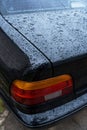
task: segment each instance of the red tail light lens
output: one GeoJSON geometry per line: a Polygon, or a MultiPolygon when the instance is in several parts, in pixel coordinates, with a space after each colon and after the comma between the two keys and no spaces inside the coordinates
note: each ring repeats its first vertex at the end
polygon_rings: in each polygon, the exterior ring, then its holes
{"type": "Polygon", "coordinates": [[[11,88],[11,96],[18,102],[22,104],[29,105],[34,105],[42,103],[52,99],[66,95],[67,95],[73,92],[73,84],[71,76],[67,75],[61,75],[63,76],[54,77],[56,78],[51,78],[49,79],[36,82],[30,82],[32,83],[21,81],[17,81],[19,80],[14,81],[11,88]]]}

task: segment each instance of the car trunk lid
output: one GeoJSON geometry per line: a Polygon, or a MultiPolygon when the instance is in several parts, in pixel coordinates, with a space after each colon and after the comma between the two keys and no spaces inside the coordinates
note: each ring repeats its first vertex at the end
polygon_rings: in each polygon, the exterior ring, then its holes
{"type": "Polygon", "coordinates": [[[21,33],[35,46],[41,50],[50,60],[53,64],[54,68],[54,76],[66,73],[68,73],[73,76],[75,84],[76,87],[73,89],[77,90],[81,87],[87,83],[86,81],[87,77],[86,75],[87,65],[86,61],[87,47],[87,11],[85,8],[81,8],[79,9],[73,9],[53,11],[43,12],[28,13],[22,14],[18,14],[5,16],[5,19],[21,33]],[[78,85],[80,81],[82,82],[80,83],[82,84],[78,85]],[[82,57],[86,56],[85,57],[85,58],[82,57]],[[61,64],[62,62],[62,66],[61,64]],[[85,72],[85,76],[84,74],[85,72]],[[83,80],[84,78],[84,82],[83,80]]]}
{"type": "Polygon", "coordinates": [[[55,11],[43,12],[31,13],[23,14],[9,15],[4,17],[20,32],[25,36],[26,36],[29,41],[30,41],[44,53],[53,63],[57,61],[62,61],[72,57],[76,57],[76,56],[85,54],[87,51],[87,43],[86,45],[87,39],[87,16],[86,9],[75,9],[71,10],[63,10],[55,11]]]}

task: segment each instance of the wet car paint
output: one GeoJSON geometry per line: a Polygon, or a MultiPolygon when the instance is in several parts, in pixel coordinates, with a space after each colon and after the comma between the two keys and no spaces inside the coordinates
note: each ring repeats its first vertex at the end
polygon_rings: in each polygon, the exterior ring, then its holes
{"type": "Polygon", "coordinates": [[[86,54],[87,50],[87,43],[86,45],[87,37],[87,9],[85,8],[82,9],[73,9],[63,10],[44,12],[27,13],[23,14],[17,14],[5,16],[5,19],[10,23],[16,28],[17,28],[19,32],[20,32],[29,40],[36,46],[50,59],[52,63],[59,61],[59,62],[67,59],[70,58],[81,55],[86,54]]]}
{"type": "MultiPolygon", "coordinates": [[[[38,81],[40,79],[38,78],[43,78],[44,76],[44,79],[47,74],[47,77],[51,77],[52,75],[51,65],[50,64],[47,58],[36,48],[19,33],[10,25],[0,16],[0,26],[11,39],[14,43],[15,44],[26,54],[29,60],[30,64],[29,68],[28,66],[27,68],[24,73],[23,71],[22,73],[24,74],[21,74],[21,78],[23,76],[28,77],[28,80],[35,80],[36,77],[38,81]],[[37,76],[37,72],[39,75],[39,76],[37,76]],[[46,70],[46,71],[43,70],[47,69],[46,70]],[[28,75],[28,76],[25,75],[29,74],[28,75]],[[40,74],[42,75],[41,77],[40,74]]],[[[11,42],[10,44],[12,44],[11,42]]]]}
{"type": "MultiPolygon", "coordinates": [[[[85,55],[86,58],[86,41],[83,45],[86,33],[85,27],[86,19],[86,9],[82,8],[80,9],[75,9],[70,11],[68,10],[66,11],[69,16],[68,11],[71,13],[72,13],[72,21],[70,20],[69,19],[70,25],[68,22],[70,29],[72,29],[73,30],[74,26],[70,27],[74,17],[76,19],[75,24],[78,29],[76,28],[74,30],[68,33],[75,35],[78,32],[80,32],[79,36],[78,36],[80,39],[77,39],[77,37],[73,37],[75,38],[73,39],[70,37],[72,39],[71,43],[69,40],[71,40],[69,38],[67,43],[66,37],[68,38],[65,28],[61,28],[64,30],[60,30],[59,28],[60,34],[60,36],[63,36],[60,42],[65,38],[66,44],[62,44],[62,45],[62,49],[57,48],[57,53],[55,53],[55,49],[53,47],[54,43],[57,41],[59,41],[58,37],[56,37],[56,40],[51,39],[53,40],[51,41],[55,41],[49,49],[48,45],[46,48],[46,41],[44,46],[42,43],[43,49],[39,47],[42,47],[37,45],[41,44],[40,43],[40,41],[38,44],[38,38],[41,37],[41,40],[42,41],[44,42],[44,40],[41,36],[43,32],[41,28],[41,34],[37,35],[35,34],[34,39],[36,36],[36,42],[33,43],[33,35],[28,34],[29,33],[29,29],[27,34],[27,32],[26,33],[26,37],[25,35],[25,31],[21,30],[17,24],[18,21],[16,21],[16,25],[12,22],[14,22],[14,19],[12,15],[8,17],[4,15],[4,19],[1,15],[0,18],[0,29],[1,27],[4,31],[14,42],[28,57],[30,61],[31,65],[31,67],[30,67],[23,73],[22,74],[20,78],[24,78],[23,76],[27,75],[25,79],[26,81],[26,78],[31,81],[32,80],[39,80],[45,78],[52,77],[53,75],[53,67],[52,62],[54,62],[54,75],[59,75],[58,70],[59,65],[60,61],[66,60],[66,59],[74,57],[79,56],[85,55]],[[38,67],[39,69],[40,75],[38,76],[38,70],[36,74],[36,71],[38,67]],[[35,68],[34,74],[31,79],[31,73],[32,73],[35,68]],[[84,13],[85,21],[83,21],[82,13],[83,15],[84,13]],[[20,31],[25,37],[22,36],[18,31],[20,31]],[[73,40],[73,47],[72,48],[71,44],[73,40]],[[61,57],[59,54],[59,50],[60,51],[61,57]],[[43,72],[43,67],[44,69],[44,70],[46,73],[43,72]],[[81,28],[80,30],[80,25],[78,24],[81,24],[81,28]],[[67,46],[66,47],[65,49],[63,46],[67,46]],[[61,50],[64,49],[64,52],[60,50],[61,50]],[[67,47],[69,44],[71,46],[67,47]],[[12,18],[12,21],[9,19],[12,18]],[[83,38],[83,39],[81,38],[82,36],[83,38]],[[69,51],[67,50],[70,49],[69,51]],[[84,27],[83,25],[84,23],[84,27]],[[74,42],[75,40],[75,44],[74,42]]],[[[84,106],[86,106],[87,102],[86,101],[87,96],[85,93],[85,95],[71,102],[64,105],[60,107],[41,113],[34,115],[25,114],[21,112],[9,104],[9,102],[7,101],[10,107],[12,107],[12,108],[14,112],[18,117],[21,120],[29,127],[37,127],[49,124],[59,120],[60,119],[65,117],[70,114],[71,114],[84,106]],[[72,111],[71,109],[72,107],[72,111]]],[[[50,17],[51,18],[54,16],[55,21],[56,19],[55,12],[58,16],[60,15],[56,13],[58,12],[62,13],[61,12],[61,11],[52,11],[52,15],[48,12],[41,12],[40,14],[34,13],[30,15],[35,15],[37,21],[36,23],[41,19],[37,19],[38,16],[43,18],[45,15],[48,20],[48,13],[50,17]],[[41,15],[44,14],[43,16],[41,15]]],[[[51,19],[49,20],[45,21],[53,25],[54,25],[53,20],[53,19],[51,19]],[[51,20],[52,20],[52,24],[51,21],[51,20]]],[[[17,18],[17,16],[21,16],[21,17],[23,21],[23,17],[20,13],[20,15],[14,15],[15,18],[17,18]]],[[[46,32],[47,31],[51,29],[49,27],[48,30],[43,26],[43,28],[46,32]]],[[[59,32],[55,32],[56,30],[56,28],[54,28],[54,33],[52,34],[55,34],[59,32]]],[[[28,15],[25,17],[27,17],[26,20],[29,20],[28,17],[32,17],[28,15]]],[[[64,10],[62,10],[63,13],[66,17],[66,13],[64,13],[64,10]]],[[[78,67],[79,63],[75,66],[75,68],[78,67]]],[[[63,73],[62,69],[60,73],[61,74],[63,73]]],[[[82,74],[83,72],[84,74],[85,70],[81,72],[82,74]]],[[[57,24],[59,23],[55,23],[57,27],[58,27],[57,24]]],[[[35,29],[38,27],[36,24],[35,29]]],[[[51,43],[47,41],[48,44],[51,44],[51,43]]],[[[22,24],[20,22],[20,24],[22,28],[22,24]]],[[[65,24],[60,25],[63,27],[64,25],[65,24]]],[[[33,30],[34,29],[31,29],[31,33],[33,30]]],[[[64,66],[64,72],[65,70],[66,69],[64,66]]],[[[75,63],[75,58],[74,60],[74,65],[75,63]]],[[[71,71],[77,71],[75,70],[77,69],[73,70],[71,71]]],[[[71,72],[67,71],[65,71],[69,73],[71,72]]],[[[61,47],[61,43],[60,46],[57,47],[61,47]]],[[[69,70],[73,68],[71,66],[71,68],[69,70]]],[[[34,19],[34,17],[31,18],[34,19]]],[[[40,25],[42,25],[41,22],[40,25]]],[[[30,27],[34,25],[29,26],[30,27]]],[[[57,45],[56,43],[55,47],[57,45]]],[[[86,60],[81,60],[84,61],[86,60]]],[[[82,67],[84,66],[83,64],[82,67]]]]}
{"type": "Polygon", "coordinates": [[[85,76],[86,70],[86,58],[84,60],[75,61],[79,59],[79,57],[83,57],[81,59],[84,57],[83,54],[86,57],[87,51],[87,25],[86,21],[87,13],[87,9],[85,8],[80,8],[78,9],[72,9],[53,11],[49,11],[43,12],[45,11],[39,12],[33,12],[23,14],[5,15],[5,19],[16,29],[24,36],[35,46],[39,48],[40,51],[44,53],[47,58],[48,59],[49,59],[52,64],[53,76],[57,76],[66,73],[71,74],[73,78],[75,83],[74,84],[74,91],[78,91],[78,88],[83,87],[86,83],[85,81],[87,78],[86,74],[85,76]],[[77,56],[77,59],[72,61],[72,59],[76,58],[77,56]],[[79,85],[79,79],[83,81],[82,82],[81,81],[79,85]],[[78,76],[80,75],[80,72],[82,76],[78,76]],[[83,79],[82,79],[84,76],[84,82],[83,79]],[[68,65],[68,69],[67,67],[68,65]]]}

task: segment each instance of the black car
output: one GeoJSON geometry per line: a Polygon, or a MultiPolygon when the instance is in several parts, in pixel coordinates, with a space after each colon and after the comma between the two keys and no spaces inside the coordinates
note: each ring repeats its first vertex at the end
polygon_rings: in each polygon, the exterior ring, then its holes
{"type": "Polygon", "coordinates": [[[0,94],[9,107],[22,123],[28,127],[33,128],[38,128],[43,126],[47,126],[53,124],[59,120],[64,118],[79,110],[87,105],[87,4],[86,0],[37,0],[19,0],[0,0],[0,94]]]}

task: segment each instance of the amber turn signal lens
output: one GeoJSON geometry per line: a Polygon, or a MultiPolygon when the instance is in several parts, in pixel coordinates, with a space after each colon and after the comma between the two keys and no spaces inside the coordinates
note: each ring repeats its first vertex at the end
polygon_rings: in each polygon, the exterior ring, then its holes
{"type": "Polygon", "coordinates": [[[35,82],[28,82],[17,80],[14,81],[11,88],[11,95],[17,102],[27,105],[33,105],[42,103],[55,98],[62,96],[67,95],[73,92],[73,86],[72,77],[68,75],[62,75],[57,77],[46,79],[47,80],[43,80],[35,82]]]}

